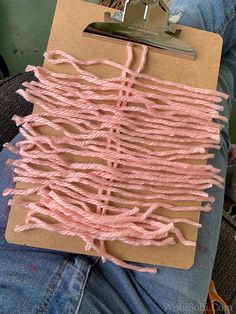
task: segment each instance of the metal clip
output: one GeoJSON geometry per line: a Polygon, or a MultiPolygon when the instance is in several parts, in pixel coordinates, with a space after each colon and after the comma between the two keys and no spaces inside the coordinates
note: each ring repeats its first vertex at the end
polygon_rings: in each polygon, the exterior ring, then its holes
{"type": "Polygon", "coordinates": [[[87,34],[101,36],[112,39],[118,39],[137,43],[161,49],[168,53],[175,54],[192,59],[195,59],[195,52],[192,47],[181,40],[177,38],[181,31],[180,29],[173,32],[173,25],[169,20],[169,9],[162,0],[126,0],[124,10],[121,20],[117,19],[116,15],[112,17],[110,13],[106,12],[104,15],[104,22],[95,22],[90,24],[84,29],[84,33],[87,34]]]}

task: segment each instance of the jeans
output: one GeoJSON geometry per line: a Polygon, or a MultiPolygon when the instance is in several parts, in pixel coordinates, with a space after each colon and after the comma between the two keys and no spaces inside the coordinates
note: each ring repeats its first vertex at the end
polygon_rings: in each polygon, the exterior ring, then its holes
{"type": "MultiPolygon", "coordinates": [[[[198,233],[196,257],[193,267],[188,270],[183,270],[165,267],[159,267],[159,272],[155,274],[141,273],[129,270],[125,270],[109,262],[104,263],[98,258],[58,252],[15,245],[7,243],[4,236],[7,219],[9,211],[8,198],[0,196],[0,314],[19,314],[48,313],[52,314],[99,313],[153,313],[158,314],[165,313],[172,314],[185,313],[189,314],[202,313],[205,305],[218,241],[224,197],[224,191],[217,188],[212,188],[209,193],[216,198],[211,213],[202,213],[200,219],[203,226],[198,233]]],[[[225,117],[229,117],[236,90],[234,77],[236,73],[236,0],[173,0],[171,11],[172,18],[182,24],[218,33],[224,37],[224,44],[218,85],[218,89],[230,95],[230,99],[223,101],[225,117]]],[[[229,144],[228,125],[227,123],[221,133],[221,149],[215,153],[215,158],[209,162],[221,170],[221,176],[225,178],[227,163],[227,148],[229,144]]],[[[0,195],[6,187],[13,186],[13,174],[10,168],[5,166],[5,161],[13,155],[4,149],[0,154],[0,195]]],[[[16,142],[21,138],[17,136],[12,142],[16,142]]]]}

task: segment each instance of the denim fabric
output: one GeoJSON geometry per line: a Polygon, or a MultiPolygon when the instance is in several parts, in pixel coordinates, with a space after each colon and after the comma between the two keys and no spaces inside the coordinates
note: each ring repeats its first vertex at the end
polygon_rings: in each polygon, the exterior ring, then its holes
{"type": "MultiPolygon", "coordinates": [[[[197,250],[194,266],[189,270],[180,270],[172,268],[161,267],[157,274],[145,274],[123,269],[108,262],[104,264],[97,258],[38,249],[8,244],[4,238],[5,228],[9,210],[7,203],[8,199],[0,196],[0,314],[29,314],[40,313],[44,314],[107,313],[140,313],[197,314],[202,313],[206,301],[209,283],[211,276],[219,234],[223,205],[224,191],[214,188],[209,191],[216,199],[211,212],[200,216],[203,227],[198,233],[197,250]]],[[[179,23],[219,33],[224,37],[224,54],[222,58],[219,80],[218,89],[231,95],[230,99],[224,102],[224,115],[229,117],[235,92],[236,52],[236,23],[235,14],[236,0],[174,0],[171,10],[172,16],[180,17],[179,23]]],[[[228,130],[228,124],[221,133],[221,148],[210,163],[222,170],[220,175],[225,176],[227,164],[227,147],[229,143],[228,130]]],[[[0,155],[0,194],[6,187],[13,186],[12,180],[13,176],[12,172],[5,164],[6,160],[13,156],[4,149],[0,155]]],[[[14,141],[18,141],[21,137],[17,136],[14,141]]]]}

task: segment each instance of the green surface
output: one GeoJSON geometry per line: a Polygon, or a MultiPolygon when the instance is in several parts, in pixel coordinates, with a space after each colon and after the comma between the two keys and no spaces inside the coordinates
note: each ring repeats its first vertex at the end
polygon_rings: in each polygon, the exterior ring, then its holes
{"type": "Polygon", "coordinates": [[[23,72],[25,68],[28,64],[41,65],[43,61],[43,52],[45,51],[51,26],[53,15],[55,10],[56,0],[0,0],[0,53],[7,63],[11,75],[23,72]]]}
{"type": "MultiPolygon", "coordinates": [[[[29,64],[36,65],[42,65],[43,61],[43,54],[46,49],[51,26],[56,4],[56,0],[0,0],[0,53],[7,63],[11,75],[17,74],[24,71],[26,66],[29,64]]],[[[89,1],[97,4],[98,0],[89,0],[89,1]]]]}
{"type": "MultiPolygon", "coordinates": [[[[4,58],[9,68],[11,76],[12,75],[23,72],[28,64],[41,65],[43,61],[43,54],[46,48],[49,34],[56,4],[56,0],[0,0],[0,53],[4,58]]],[[[232,143],[236,143],[236,107],[234,106],[230,122],[230,134],[232,143]]],[[[97,2],[97,0],[89,0],[92,2],[97,2]]]]}

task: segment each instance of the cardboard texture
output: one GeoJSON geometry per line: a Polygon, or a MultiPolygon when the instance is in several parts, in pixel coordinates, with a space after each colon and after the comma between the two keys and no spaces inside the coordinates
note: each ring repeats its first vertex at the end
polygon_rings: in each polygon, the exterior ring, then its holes
{"type": "MultiPolygon", "coordinates": [[[[55,16],[48,45],[48,50],[59,49],[67,52],[81,59],[104,58],[111,59],[117,62],[124,64],[127,57],[127,51],[125,43],[117,41],[108,41],[91,37],[87,37],[82,34],[83,29],[90,23],[96,21],[103,21],[103,16],[105,11],[113,11],[112,9],[76,0],[58,0],[55,16]]],[[[147,63],[144,72],[155,76],[162,79],[180,82],[196,87],[212,89],[216,88],[218,76],[222,44],[222,40],[219,35],[199,30],[189,28],[180,26],[183,31],[179,37],[195,48],[197,56],[196,60],[190,60],[168,55],[156,49],[150,49],[147,63]]],[[[180,268],[187,269],[193,265],[195,252],[195,247],[186,247],[179,243],[173,246],[159,248],[153,247],[130,247],[119,242],[105,243],[108,252],[124,260],[134,261],[180,268]]],[[[25,223],[26,211],[23,207],[12,206],[6,232],[6,237],[7,241],[18,244],[70,252],[94,255],[93,251],[85,252],[84,247],[84,243],[78,238],[60,235],[56,233],[43,230],[35,230],[18,233],[14,232],[14,226],[25,223]]],[[[182,212],[174,213],[161,210],[159,211],[169,217],[178,216],[187,217],[199,222],[199,212],[184,213],[182,212]]],[[[193,227],[181,225],[184,236],[188,239],[196,241],[197,235],[197,230],[193,227]]],[[[58,72],[72,73],[72,67],[65,65],[55,66],[46,62],[43,64],[48,69],[58,72]]],[[[90,69],[95,73],[105,77],[117,75],[117,70],[113,70],[105,67],[102,73],[98,68],[94,67],[90,69]]],[[[141,49],[136,48],[135,52],[136,60],[134,68],[139,61],[141,49]]],[[[35,106],[34,113],[40,109],[35,106]]]]}

